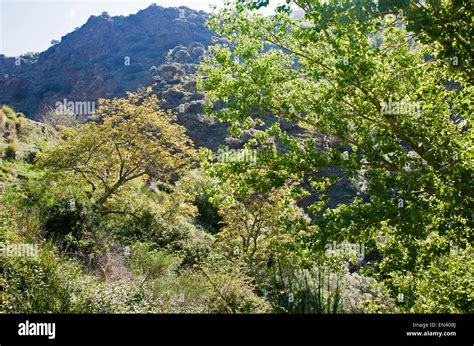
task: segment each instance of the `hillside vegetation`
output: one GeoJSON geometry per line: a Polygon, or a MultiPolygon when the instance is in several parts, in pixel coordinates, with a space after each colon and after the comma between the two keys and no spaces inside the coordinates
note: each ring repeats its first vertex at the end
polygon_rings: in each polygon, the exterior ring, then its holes
{"type": "Polygon", "coordinates": [[[94,116],[72,121],[69,113],[51,113],[42,124],[29,120],[7,105],[0,109],[0,244],[29,244],[35,251],[26,256],[0,255],[0,312],[127,313],[474,313],[473,251],[472,60],[468,45],[470,15],[466,6],[455,1],[418,3],[365,1],[329,2],[293,1],[304,13],[295,17],[290,7],[282,4],[272,16],[260,15],[255,4],[229,4],[209,17],[208,27],[222,38],[209,48],[196,42],[173,47],[163,61],[151,69],[151,85],[119,96],[100,99],[94,116]],[[445,36],[446,27],[458,35],[445,36]]]}

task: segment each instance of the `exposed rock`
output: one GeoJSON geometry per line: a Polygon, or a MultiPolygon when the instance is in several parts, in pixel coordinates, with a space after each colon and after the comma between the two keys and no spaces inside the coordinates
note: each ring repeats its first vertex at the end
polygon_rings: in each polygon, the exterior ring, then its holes
{"type": "MultiPolygon", "coordinates": [[[[133,15],[112,17],[105,12],[98,16],[91,16],[83,26],[61,38],[61,41],[40,54],[29,54],[17,58],[0,56],[0,104],[8,104],[23,112],[30,118],[38,119],[41,110],[63,100],[95,102],[100,97],[121,97],[127,91],[135,90],[140,86],[146,86],[152,83],[150,72],[151,66],[159,66],[163,64],[170,50],[174,50],[177,60],[187,63],[195,59],[191,49],[208,47],[214,34],[204,26],[207,15],[204,11],[195,11],[185,7],[175,8],[166,8],[153,5],[133,15]]],[[[186,71],[176,71],[181,76],[186,71]]],[[[171,81],[177,76],[170,76],[171,81]]]]}

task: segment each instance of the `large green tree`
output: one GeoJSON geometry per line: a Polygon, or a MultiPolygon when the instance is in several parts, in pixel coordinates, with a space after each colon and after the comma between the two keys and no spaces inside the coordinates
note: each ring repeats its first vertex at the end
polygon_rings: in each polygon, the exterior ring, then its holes
{"type": "Polygon", "coordinates": [[[211,47],[212,56],[203,64],[201,84],[212,103],[224,100],[226,108],[208,107],[220,120],[232,122],[230,129],[234,135],[251,128],[254,135],[247,145],[259,151],[257,164],[218,163],[211,171],[242,186],[241,190],[255,189],[266,192],[289,181],[309,181],[319,200],[309,208],[317,230],[303,240],[313,252],[323,251],[326,243],[348,241],[365,243],[367,252],[374,250],[382,259],[366,265],[365,270],[389,286],[403,311],[432,312],[472,312],[472,226],[473,189],[472,180],[472,57],[469,47],[470,31],[469,6],[463,1],[287,1],[305,11],[302,19],[292,16],[291,6],[282,4],[272,16],[262,16],[254,7],[244,3],[230,4],[212,16],[209,26],[228,41],[211,47]],[[356,184],[358,193],[351,203],[328,209],[326,191],[335,181],[319,173],[328,167],[338,168],[356,184]],[[306,140],[295,136],[283,124],[290,121],[306,129],[306,140]],[[273,125],[264,127],[264,121],[272,117],[273,125]]]}

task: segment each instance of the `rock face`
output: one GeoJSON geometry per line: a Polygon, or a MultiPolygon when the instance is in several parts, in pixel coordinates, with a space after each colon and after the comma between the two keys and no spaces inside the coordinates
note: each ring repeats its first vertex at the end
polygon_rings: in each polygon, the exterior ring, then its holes
{"type": "Polygon", "coordinates": [[[169,51],[165,59],[164,63],[157,67],[153,66],[150,70],[152,77],[151,89],[158,97],[161,101],[161,108],[171,110],[178,116],[178,122],[187,129],[187,133],[193,140],[197,146],[204,146],[216,151],[219,145],[223,144],[227,135],[227,125],[208,118],[203,115],[204,111],[204,106],[207,102],[205,94],[196,89],[196,72],[201,59],[206,55],[206,48],[202,43],[194,42],[187,46],[179,45],[169,51]]]}
{"type": "Polygon", "coordinates": [[[175,60],[180,63],[188,63],[204,52],[211,41],[214,34],[205,27],[206,13],[202,11],[195,11],[185,7],[175,8],[167,8],[153,5],[133,15],[112,17],[105,13],[99,16],[93,16],[81,27],[61,38],[61,42],[54,45],[43,53],[15,58],[10,58],[0,55],[0,104],[9,104],[30,118],[37,119],[44,109],[64,100],[80,102],[94,102],[99,98],[119,97],[142,86],[148,86],[153,83],[151,67],[162,65],[172,49],[178,46],[192,49],[179,49],[173,51],[175,60]]]}

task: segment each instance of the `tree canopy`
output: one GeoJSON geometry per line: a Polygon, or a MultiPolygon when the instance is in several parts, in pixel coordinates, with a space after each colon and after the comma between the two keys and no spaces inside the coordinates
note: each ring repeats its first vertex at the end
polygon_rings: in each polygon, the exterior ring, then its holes
{"type": "Polygon", "coordinates": [[[290,5],[280,6],[274,15],[264,16],[246,4],[229,5],[214,15],[208,24],[226,38],[227,42],[210,47],[212,54],[201,68],[203,76],[200,83],[213,103],[225,101],[226,107],[216,111],[208,107],[220,120],[232,122],[231,130],[236,135],[251,128],[254,136],[246,145],[258,151],[257,165],[217,163],[211,170],[215,174],[234,178],[234,183],[267,192],[289,181],[309,181],[317,201],[309,207],[315,231],[303,241],[313,252],[320,252],[324,245],[334,240],[367,243],[366,251],[380,254],[382,258],[364,269],[391,287],[394,296],[403,295],[402,309],[421,311],[467,311],[472,309],[472,286],[463,268],[472,268],[473,185],[471,105],[472,91],[472,58],[467,43],[470,17],[467,4],[456,1],[401,2],[351,1],[287,1],[303,8],[304,16],[299,19],[292,16],[290,5]],[[358,193],[351,203],[328,208],[326,190],[335,183],[335,179],[319,173],[328,167],[337,167],[356,184],[358,193]],[[292,121],[313,135],[303,139],[291,134],[281,124],[285,121],[292,121]],[[448,280],[441,272],[451,272],[450,284],[456,288],[450,291],[429,285],[429,280],[448,280]],[[447,297],[434,302],[426,298],[426,290],[432,297],[436,292],[447,297]],[[462,34],[454,38],[447,29],[456,26],[462,34]],[[274,117],[272,126],[263,126],[267,117],[274,117]],[[321,149],[332,138],[337,144],[321,149]]]}
{"type": "Polygon", "coordinates": [[[100,206],[124,184],[138,178],[144,179],[149,176],[162,181],[169,181],[178,177],[190,167],[195,153],[191,140],[186,136],[184,128],[176,124],[173,115],[159,109],[156,96],[129,93],[126,99],[101,100],[94,120],[69,128],[63,128],[64,140],[43,154],[40,159],[41,164],[63,172],[67,172],[75,174],[89,184],[94,195],[96,205],[100,206]]]}

